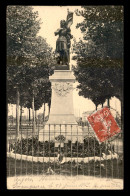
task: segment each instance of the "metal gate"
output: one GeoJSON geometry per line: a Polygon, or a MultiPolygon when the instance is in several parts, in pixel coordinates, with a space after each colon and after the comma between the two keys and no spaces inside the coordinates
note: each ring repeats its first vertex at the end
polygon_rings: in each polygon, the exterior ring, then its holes
{"type": "Polygon", "coordinates": [[[123,133],[120,133],[113,141],[109,142],[107,141],[99,144],[91,128],[88,123],[81,123],[76,126],[72,124],[70,125],[66,125],[64,124],[58,125],[60,128],[57,130],[57,125],[47,125],[49,130],[41,132],[40,130],[44,128],[39,122],[36,127],[35,132],[33,132],[33,128],[29,124],[23,125],[20,128],[19,134],[17,136],[15,126],[9,125],[7,132],[7,176],[32,175],[39,175],[43,174],[50,175],[59,175],[74,176],[83,175],[99,177],[112,178],[123,178],[123,133]],[[69,136],[67,135],[69,132],[69,136]],[[39,138],[42,137],[42,139],[39,138]],[[48,138],[48,140],[45,139],[48,138]],[[75,140],[72,139],[75,138],[75,140]]]}

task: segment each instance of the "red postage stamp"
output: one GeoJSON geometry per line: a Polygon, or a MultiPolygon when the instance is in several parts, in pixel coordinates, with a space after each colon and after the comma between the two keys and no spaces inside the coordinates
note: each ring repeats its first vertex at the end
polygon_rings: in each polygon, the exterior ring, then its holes
{"type": "Polygon", "coordinates": [[[98,140],[100,143],[105,141],[112,137],[118,133],[122,132],[121,131],[115,120],[110,111],[107,107],[104,107],[104,108],[100,110],[95,113],[94,113],[89,116],[88,115],[88,120],[92,127],[96,135],[98,140]]]}

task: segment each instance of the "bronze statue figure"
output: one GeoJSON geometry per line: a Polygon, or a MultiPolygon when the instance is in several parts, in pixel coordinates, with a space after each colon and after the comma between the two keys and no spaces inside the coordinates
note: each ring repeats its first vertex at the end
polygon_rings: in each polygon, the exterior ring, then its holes
{"type": "Polygon", "coordinates": [[[65,21],[66,20],[61,20],[60,23],[60,29],[57,29],[56,33],[55,31],[55,36],[58,35],[59,35],[59,36],[56,43],[56,55],[57,63],[61,65],[69,65],[70,57],[70,46],[71,44],[70,39],[74,38],[73,37],[71,34],[70,25],[68,25],[70,21],[69,20],[65,21]]]}

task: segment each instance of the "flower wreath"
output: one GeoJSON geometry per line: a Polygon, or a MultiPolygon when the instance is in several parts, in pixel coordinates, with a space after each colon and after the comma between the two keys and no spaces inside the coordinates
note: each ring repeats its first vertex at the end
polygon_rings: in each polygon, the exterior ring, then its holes
{"type": "Polygon", "coordinates": [[[60,142],[64,142],[66,138],[62,135],[60,135],[56,137],[55,136],[55,140],[59,141],[60,142]]]}

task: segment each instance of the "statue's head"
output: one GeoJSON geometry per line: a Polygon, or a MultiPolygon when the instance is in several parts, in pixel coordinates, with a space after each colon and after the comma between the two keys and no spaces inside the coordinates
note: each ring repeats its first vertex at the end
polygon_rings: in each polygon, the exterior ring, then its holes
{"type": "Polygon", "coordinates": [[[66,25],[66,21],[65,20],[61,20],[60,23],[61,28],[62,28],[66,25]]]}

